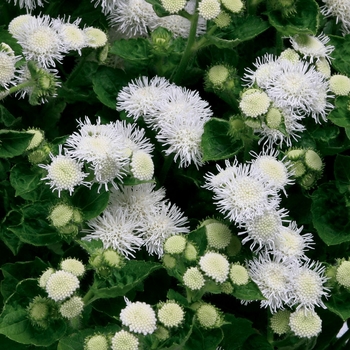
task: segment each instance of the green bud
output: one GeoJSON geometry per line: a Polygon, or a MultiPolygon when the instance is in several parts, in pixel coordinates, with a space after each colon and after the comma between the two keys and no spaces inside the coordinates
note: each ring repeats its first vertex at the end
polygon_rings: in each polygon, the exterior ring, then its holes
{"type": "Polygon", "coordinates": [[[46,297],[36,296],[28,306],[26,312],[27,310],[27,316],[32,324],[33,325],[45,329],[49,327],[51,320],[56,319],[57,317],[57,310],[56,305],[54,301],[47,298],[46,297]]]}

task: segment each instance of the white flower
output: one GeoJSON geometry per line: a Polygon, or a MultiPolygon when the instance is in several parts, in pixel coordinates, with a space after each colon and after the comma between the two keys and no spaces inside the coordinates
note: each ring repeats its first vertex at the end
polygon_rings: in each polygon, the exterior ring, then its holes
{"type": "Polygon", "coordinates": [[[130,165],[131,172],[134,177],[139,180],[143,181],[150,180],[153,178],[154,172],[154,164],[151,156],[147,153],[141,150],[139,150],[132,154],[130,165]]]}
{"type": "Polygon", "coordinates": [[[338,267],[337,266],[336,275],[336,279],[339,284],[347,288],[350,288],[350,261],[342,261],[338,267]]]}
{"type": "Polygon", "coordinates": [[[218,309],[212,305],[208,304],[202,304],[196,311],[196,313],[197,319],[200,325],[205,328],[215,328],[219,326],[220,326],[221,320],[220,314],[218,309]]]}
{"type": "Polygon", "coordinates": [[[226,257],[221,254],[209,251],[204,255],[200,258],[199,265],[203,272],[214,280],[219,283],[223,283],[227,279],[229,271],[229,263],[226,257]]]}
{"type": "Polygon", "coordinates": [[[189,120],[200,123],[200,122],[205,123],[213,114],[209,105],[208,102],[202,99],[197,91],[184,88],[172,84],[166,87],[166,95],[161,100],[160,98],[156,100],[156,111],[146,118],[146,122],[150,124],[154,128],[163,128],[170,124],[174,124],[177,125],[178,119],[175,118],[182,115],[182,119],[189,120]]]}
{"type": "Polygon", "coordinates": [[[186,270],[186,271],[183,276],[183,282],[186,287],[192,290],[198,290],[203,287],[205,283],[205,279],[200,271],[197,267],[191,267],[186,270]]]}
{"type": "Polygon", "coordinates": [[[322,300],[323,296],[327,297],[329,289],[323,286],[327,280],[327,277],[324,276],[325,267],[318,262],[313,261],[310,263],[305,263],[304,265],[300,266],[293,271],[293,292],[292,299],[290,303],[292,305],[298,305],[297,309],[303,308],[313,310],[315,306],[320,306],[326,308],[322,300]]]}
{"type": "Polygon", "coordinates": [[[292,285],[290,277],[292,273],[294,265],[288,265],[276,257],[271,258],[268,254],[264,253],[259,255],[258,257],[248,262],[248,269],[250,277],[257,285],[263,295],[267,300],[261,301],[261,306],[270,308],[271,312],[276,312],[277,309],[284,309],[284,304],[289,302],[292,289],[292,285]]]}
{"type": "Polygon", "coordinates": [[[39,281],[38,283],[41,288],[45,289],[46,287],[47,282],[49,278],[55,271],[53,268],[47,268],[42,274],[39,279],[39,281]]]}
{"type": "Polygon", "coordinates": [[[201,141],[204,130],[204,121],[193,118],[185,119],[189,116],[179,114],[173,119],[171,123],[163,124],[156,137],[158,141],[167,147],[164,152],[167,155],[173,154],[175,163],[179,158],[179,167],[187,167],[191,164],[195,165],[197,169],[203,165],[203,154],[201,146],[201,141]]]}
{"type": "Polygon", "coordinates": [[[268,149],[261,152],[259,155],[254,152],[251,152],[251,155],[255,158],[252,162],[252,167],[261,173],[267,181],[271,183],[277,190],[282,190],[286,194],[285,190],[285,186],[293,184],[295,182],[291,179],[292,175],[291,166],[290,162],[286,161],[285,157],[281,160],[277,159],[279,152],[273,149],[268,149]]]}
{"type": "MultiPolygon", "coordinates": [[[[11,47],[5,43],[0,43],[0,86],[6,89],[7,89],[9,84],[14,84],[15,73],[16,69],[15,64],[16,66],[16,62],[20,60],[20,56],[15,56],[15,54],[11,47]]],[[[30,130],[27,132],[31,132],[30,130]]]]}
{"type": "Polygon", "coordinates": [[[134,257],[133,253],[141,247],[144,241],[140,236],[133,231],[137,223],[138,218],[127,216],[124,211],[118,208],[113,211],[107,208],[101,215],[86,222],[90,229],[85,229],[84,232],[89,233],[81,239],[85,240],[98,239],[102,241],[105,249],[112,248],[121,254],[126,257],[130,256],[134,257]]]}
{"type": "MultiPolygon", "coordinates": [[[[42,1],[43,0],[13,0],[14,4],[16,6],[18,1],[18,4],[21,9],[24,8],[28,11],[30,11],[36,8],[36,6],[44,6],[44,2],[48,2],[46,0],[42,1]]],[[[7,0],[7,2],[11,2],[11,0],[7,0]]]]}
{"type": "Polygon", "coordinates": [[[254,71],[250,68],[245,68],[245,72],[242,79],[246,84],[248,86],[252,86],[255,84],[259,87],[263,89],[267,87],[270,81],[278,74],[281,69],[279,63],[275,61],[277,61],[277,57],[270,54],[266,54],[262,57],[258,57],[253,64],[256,69],[254,71]]]}
{"type": "MultiPolygon", "coordinates": [[[[84,350],[108,350],[109,348],[108,341],[104,335],[100,334],[95,334],[84,339],[84,350]]],[[[133,349],[131,350],[137,350],[137,348],[133,349]]]]}
{"type": "Polygon", "coordinates": [[[283,209],[277,210],[271,209],[269,210],[265,210],[260,214],[246,220],[242,225],[245,229],[245,231],[238,233],[239,235],[246,234],[248,235],[242,240],[243,245],[247,242],[252,241],[250,248],[253,251],[257,245],[256,251],[265,247],[271,249],[273,249],[276,238],[280,232],[283,228],[283,224],[286,220],[284,219],[288,214],[287,210],[283,209]]]}
{"type": "Polygon", "coordinates": [[[25,14],[16,17],[12,19],[8,26],[8,30],[10,34],[14,37],[16,37],[24,31],[24,29],[29,22],[37,20],[36,19],[36,17],[29,14],[25,14]]]}
{"type": "Polygon", "coordinates": [[[314,310],[303,309],[299,309],[290,314],[289,325],[292,332],[299,337],[304,338],[310,338],[315,337],[321,332],[322,328],[322,321],[321,319],[314,310]]]}
{"type": "Polygon", "coordinates": [[[249,164],[241,164],[234,169],[227,177],[227,181],[220,187],[214,188],[214,199],[220,212],[224,213],[231,221],[235,221],[239,224],[247,220],[252,218],[256,215],[260,215],[266,210],[274,209],[278,205],[279,199],[275,190],[272,185],[266,182],[260,173],[253,171],[252,172],[249,164]]]}
{"type": "Polygon", "coordinates": [[[170,82],[164,78],[156,77],[153,78],[149,81],[147,76],[143,76],[132,81],[118,93],[117,100],[117,110],[120,111],[125,110],[128,116],[132,117],[136,120],[140,117],[151,115],[155,112],[155,105],[157,101],[165,99],[167,90],[170,85],[170,82]]]}
{"type": "Polygon", "coordinates": [[[96,48],[104,46],[107,42],[107,35],[101,30],[97,28],[93,27],[87,27],[83,30],[86,40],[86,46],[94,48],[96,48]]]}
{"type": "Polygon", "coordinates": [[[143,151],[149,154],[153,152],[154,146],[150,141],[145,135],[145,130],[140,128],[134,123],[128,123],[125,121],[117,121],[111,124],[115,129],[117,134],[121,137],[123,145],[123,151],[126,156],[130,156],[134,152],[139,151],[143,151]]]}
{"type": "Polygon", "coordinates": [[[284,60],[280,61],[280,69],[279,74],[270,79],[266,91],[269,96],[277,107],[283,108],[290,108],[297,113],[303,115],[311,114],[317,123],[320,117],[326,121],[326,116],[333,106],[327,101],[328,93],[328,84],[323,74],[316,71],[314,67],[305,62],[300,62],[294,63],[284,60]]]}
{"type": "Polygon", "coordinates": [[[69,190],[70,196],[73,192],[75,187],[81,185],[89,186],[91,184],[82,180],[88,175],[82,171],[82,164],[77,161],[66,154],[62,156],[62,145],[59,146],[59,155],[55,156],[50,152],[51,164],[47,165],[41,164],[38,165],[48,171],[47,176],[40,180],[50,180],[45,184],[49,184],[51,189],[58,191],[59,198],[62,190],[69,190]]]}
{"type": "Polygon", "coordinates": [[[276,237],[274,243],[274,254],[280,254],[281,258],[286,260],[291,259],[308,259],[305,255],[305,251],[312,248],[313,242],[312,234],[308,233],[301,235],[303,227],[298,228],[296,222],[292,221],[288,227],[282,227],[279,233],[276,237]]]}
{"type": "Polygon", "coordinates": [[[228,10],[233,13],[238,13],[243,9],[244,5],[242,1],[240,0],[221,0],[221,2],[227,10],[228,10]]]}
{"type": "Polygon", "coordinates": [[[350,5],[348,1],[340,0],[322,0],[324,4],[321,8],[321,12],[324,16],[328,17],[333,16],[331,17],[336,17],[336,23],[340,22],[342,29],[343,35],[350,33],[350,5]]]}
{"type": "Polygon", "coordinates": [[[220,7],[220,3],[216,0],[201,0],[199,4],[198,5],[198,11],[200,16],[207,20],[211,20],[215,18],[219,15],[221,9],[220,7]]]}
{"type": "Polygon", "coordinates": [[[65,271],[69,272],[78,277],[82,277],[85,272],[85,268],[84,264],[80,261],[76,259],[72,258],[66,258],[68,259],[64,259],[60,264],[61,269],[65,271]]]}
{"type": "Polygon", "coordinates": [[[291,43],[293,48],[304,56],[304,58],[310,58],[310,61],[317,60],[320,58],[325,58],[330,60],[330,55],[334,49],[334,46],[328,45],[326,44],[331,40],[325,34],[321,33],[318,37],[306,34],[298,34],[290,38],[291,43]]]}
{"type": "Polygon", "coordinates": [[[230,279],[234,285],[244,285],[248,283],[249,281],[249,276],[248,271],[244,266],[237,264],[233,264],[230,269],[229,274],[230,279]]]}
{"type": "Polygon", "coordinates": [[[160,0],[161,3],[165,10],[166,10],[170,13],[176,13],[183,9],[184,8],[186,4],[186,0],[160,0]]]}
{"type": "Polygon", "coordinates": [[[116,208],[120,207],[131,216],[138,217],[140,221],[144,219],[148,214],[153,212],[160,203],[165,197],[165,191],[163,187],[155,191],[155,183],[145,183],[133,186],[125,186],[118,190],[112,189],[109,200],[111,206],[116,208]]]}
{"type": "Polygon", "coordinates": [[[288,310],[279,310],[271,316],[270,323],[271,328],[273,332],[279,335],[285,334],[286,333],[290,330],[289,321],[291,312],[288,310]]]}
{"type": "Polygon", "coordinates": [[[47,281],[45,288],[47,293],[50,298],[56,301],[61,301],[72,296],[74,292],[78,289],[80,284],[78,278],[74,275],[72,273],[60,270],[51,274],[47,281]]]}
{"type": "MultiPolygon", "coordinates": [[[[111,346],[112,350],[138,350],[139,348],[139,340],[132,334],[124,330],[119,330],[121,331],[116,332],[112,338],[111,341],[111,346]]],[[[93,350],[97,350],[95,347],[94,349],[90,349],[93,350]]],[[[107,346],[106,349],[107,350],[107,346]]]]}
{"type": "Polygon", "coordinates": [[[187,243],[186,238],[180,235],[175,235],[168,238],[167,239],[164,244],[164,251],[169,254],[180,254],[185,250],[186,244],[187,243]]]}
{"type": "Polygon", "coordinates": [[[336,75],[331,76],[329,80],[330,90],[335,94],[339,96],[345,96],[349,95],[350,91],[350,80],[347,76],[339,74],[334,74],[336,75]]]}
{"type": "Polygon", "coordinates": [[[140,333],[144,335],[151,334],[155,331],[156,327],[156,315],[154,311],[150,305],[143,302],[130,302],[125,298],[127,302],[127,306],[122,310],[119,316],[121,321],[123,325],[128,327],[131,331],[136,333],[140,333]]]}
{"type": "Polygon", "coordinates": [[[232,238],[232,233],[228,226],[219,222],[213,222],[206,225],[205,224],[206,231],[206,235],[209,247],[217,249],[221,249],[226,248],[229,244],[232,238]]]}
{"type": "Polygon", "coordinates": [[[116,6],[119,1],[117,0],[91,0],[91,2],[95,2],[95,7],[97,7],[101,2],[102,12],[105,14],[107,14],[111,12],[116,6]]]}
{"type": "Polygon", "coordinates": [[[185,313],[180,305],[173,301],[168,301],[165,303],[159,308],[158,313],[158,318],[161,323],[166,327],[170,328],[179,326],[182,321],[183,321],[185,313]]]}
{"type": "Polygon", "coordinates": [[[109,23],[111,27],[116,27],[118,31],[124,34],[126,38],[130,38],[140,36],[146,36],[148,33],[147,28],[150,23],[158,21],[158,17],[154,11],[151,4],[143,0],[118,0],[118,6],[115,6],[111,11],[108,17],[109,23]]]}
{"type": "Polygon", "coordinates": [[[239,106],[243,113],[247,117],[256,118],[261,115],[266,114],[270,106],[271,101],[268,95],[263,91],[259,89],[248,89],[242,94],[241,99],[239,106]]]}
{"type": "Polygon", "coordinates": [[[64,318],[71,319],[78,316],[82,313],[84,307],[84,303],[81,297],[75,296],[73,296],[73,297],[63,303],[60,307],[59,311],[60,313],[64,318]]]}
{"type": "Polygon", "coordinates": [[[163,202],[157,206],[153,212],[149,212],[141,223],[140,221],[137,230],[145,242],[144,244],[149,254],[157,254],[160,258],[163,254],[163,246],[166,239],[173,235],[189,232],[189,228],[186,226],[187,222],[187,217],[184,217],[180,209],[174,204],[163,202]]]}
{"type": "Polygon", "coordinates": [[[57,21],[52,19],[47,15],[40,17],[30,18],[30,20],[24,22],[21,26],[20,30],[17,30],[14,36],[22,47],[23,51],[23,54],[27,60],[34,60],[42,67],[46,68],[53,67],[56,65],[55,61],[61,62],[63,58],[63,54],[68,51],[54,27],[55,22],[57,26],[57,21]]]}
{"type": "Polygon", "coordinates": [[[114,181],[115,178],[122,179],[126,172],[124,167],[128,163],[128,159],[124,153],[121,136],[117,134],[116,129],[109,125],[102,125],[99,117],[95,125],[91,123],[88,117],[85,117],[85,122],[79,121],[80,130],[72,134],[66,141],[67,151],[70,156],[81,161],[88,162],[95,175],[95,180],[102,186],[103,184],[108,191],[107,183],[111,183],[115,187],[116,185],[114,181]]]}
{"type": "Polygon", "coordinates": [[[69,17],[66,23],[62,20],[58,20],[54,21],[54,26],[58,34],[64,45],[67,50],[76,50],[81,55],[81,49],[87,46],[87,38],[85,32],[78,26],[81,20],[81,18],[76,19],[73,23],[69,23],[70,18],[69,17]]]}

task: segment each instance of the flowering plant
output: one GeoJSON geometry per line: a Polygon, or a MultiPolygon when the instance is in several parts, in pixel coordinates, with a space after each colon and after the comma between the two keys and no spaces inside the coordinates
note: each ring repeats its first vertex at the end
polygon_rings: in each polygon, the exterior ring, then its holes
{"type": "Polygon", "coordinates": [[[217,350],[252,349],[344,349],[350,337],[346,324],[350,314],[350,214],[350,117],[350,3],[343,0],[81,0],[77,3],[57,0],[7,0],[0,3],[0,203],[1,285],[0,344],[18,350],[39,347],[64,350],[151,349],[217,350]]]}

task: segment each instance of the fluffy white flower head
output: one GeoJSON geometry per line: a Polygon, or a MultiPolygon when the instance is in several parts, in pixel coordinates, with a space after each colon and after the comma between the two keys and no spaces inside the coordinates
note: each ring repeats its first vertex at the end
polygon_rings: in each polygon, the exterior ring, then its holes
{"type": "Polygon", "coordinates": [[[62,270],[69,272],[78,277],[82,277],[85,272],[85,268],[84,264],[80,261],[76,259],[72,258],[66,258],[68,259],[64,259],[61,263],[60,266],[62,270]]]}
{"type": "Polygon", "coordinates": [[[82,313],[84,307],[84,303],[81,297],[75,296],[73,296],[73,297],[66,301],[61,305],[59,310],[61,315],[65,318],[70,319],[71,319],[78,316],[82,313]]]}
{"type": "Polygon", "coordinates": [[[219,283],[223,283],[227,279],[229,271],[229,263],[226,257],[218,253],[212,252],[208,252],[203,256],[201,257],[199,263],[200,267],[205,274],[213,279],[219,283]]]}
{"type": "Polygon", "coordinates": [[[247,270],[244,266],[237,264],[233,264],[230,269],[229,276],[233,284],[238,285],[244,285],[248,283],[249,281],[249,275],[247,270]]]}
{"type": "Polygon", "coordinates": [[[324,4],[321,8],[321,13],[327,17],[336,17],[336,23],[340,22],[342,26],[342,29],[343,35],[350,33],[350,5],[347,1],[339,0],[322,0],[324,4]]]}
{"type": "Polygon", "coordinates": [[[202,274],[197,267],[191,267],[186,270],[186,271],[183,276],[183,282],[185,286],[192,290],[198,290],[204,286],[205,282],[204,278],[202,274]]]}
{"type": "Polygon", "coordinates": [[[101,334],[96,334],[92,336],[85,339],[84,344],[84,350],[108,350],[109,346],[108,347],[108,342],[105,336],[101,334]]]}
{"type": "Polygon", "coordinates": [[[128,350],[138,350],[139,348],[139,340],[132,334],[124,330],[120,330],[120,331],[115,333],[111,340],[111,346],[112,350],[121,350],[119,349],[128,350]]]}
{"type": "Polygon", "coordinates": [[[45,184],[49,184],[51,189],[58,191],[59,198],[62,190],[68,190],[71,196],[73,192],[75,187],[81,185],[90,186],[90,184],[82,180],[88,175],[82,171],[82,164],[67,155],[62,155],[62,147],[60,144],[59,151],[59,155],[55,156],[50,152],[51,164],[47,165],[40,164],[39,166],[47,170],[47,176],[41,179],[49,181],[45,184]]]}
{"type": "Polygon", "coordinates": [[[75,50],[79,52],[80,53],[82,48],[84,48],[87,44],[87,39],[86,35],[84,31],[78,27],[78,23],[80,22],[80,18],[79,20],[74,22],[75,23],[61,23],[56,29],[67,50],[75,50]]]}
{"type": "MultiPolygon", "coordinates": [[[[36,8],[36,6],[43,6],[46,1],[38,0],[14,0],[14,5],[17,5],[17,1],[18,3],[18,4],[21,9],[24,8],[28,11],[30,11],[36,8]]],[[[7,2],[11,2],[11,0],[7,0],[7,2]]]]}
{"type": "Polygon", "coordinates": [[[338,283],[347,288],[350,288],[350,261],[342,261],[340,265],[337,267],[336,274],[336,279],[338,283]]]}
{"type": "Polygon", "coordinates": [[[120,209],[107,208],[101,215],[87,222],[89,229],[85,230],[88,234],[81,239],[89,241],[92,239],[98,239],[102,241],[105,249],[112,248],[119,252],[121,254],[126,257],[130,256],[134,257],[133,253],[141,247],[144,242],[138,235],[133,232],[137,222],[137,218],[127,216],[123,210],[119,208],[120,209]]]}
{"type": "Polygon", "coordinates": [[[288,310],[280,310],[275,313],[272,316],[270,320],[270,325],[273,332],[279,335],[285,334],[286,333],[290,330],[289,321],[291,312],[288,310]]]}
{"type": "Polygon", "coordinates": [[[263,91],[258,89],[250,89],[245,91],[242,95],[239,105],[240,108],[246,117],[256,118],[259,116],[264,114],[268,111],[271,101],[267,94],[263,91]]]}
{"type": "Polygon", "coordinates": [[[101,30],[97,28],[92,27],[88,27],[83,30],[86,40],[86,45],[93,48],[96,48],[104,46],[107,42],[107,37],[105,33],[101,30]]]}
{"type": "Polygon", "coordinates": [[[135,178],[141,180],[150,180],[153,178],[154,172],[154,164],[151,156],[147,153],[141,150],[139,150],[132,154],[130,165],[132,174],[135,178]]]}
{"type": "Polygon", "coordinates": [[[339,96],[347,96],[350,92],[350,78],[344,75],[338,74],[330,77],[329,82],[329,86],[331,91],[335,94],[339,96]]]}
{"type": "Polygon", "coordinates": [[[325,34],[321,34],[316,37],[311,35],[303,34],[298,34],[290,38],[291,43],[294,49],[302,54],[305,58],[309,57],[311,61],[315,59],[323,58],[330,59],[330,55],[334,49],[335,46],[327,45],[330,39],[325,34]]]}
{"type": "Polygon", "coordinates": [[[175,13],[179,12],[180,10],[184,9],[184,8],[186,4],[186,0],[161,0],[161,3],[165,10],[172,14],[175,13]]]}
{"type": "Polygon", "coordinates": [[[314,310],[309,310],[299,309],[294,312],[290,314],[290,318],[289,325],[293,333],[299,337],[304,338],[311,338],[317,336],[321,332],[322,328],[322,321],[321,319],[314,310]]]}
{"type": "Polygon", "coordinates": [[[291,284],[289,277],[292,272],[290,267],[282,262],[279,258],[275,258],[272,260],[270,256],[266,254],[260,254],[259,257],[248,262],[248,269],[251,279],[255,282],[266,299],[261,302],[261,306],[266,307],[270,307],[271,312],[275,312],[278,309],[283,308],[284,304],[290,300],[291,284]]]}
{"type": "Polygon", "coordinates": [[[219,325],[221,317],[219,312],[218,309],[213,306],[209,304],[202,304],[196,311],[196,313],[197,319],[200,325],[205,328],[215,328],[219,325]]]}
{"type": "Polygon", "coordinates": [[[204,19],[209,20],[215,19],[219,14],[221,10],[220,5],[220,3],[216,0],[201,0],[199,4],[198,5],[198,9],[199,15],[203,17],[204,19]]]}
{"type": "Polygon", "coordinates": [[[128,301],[126,308],[122,309],[119,317],[123,325],[128,327],[131,331],[136,333],[140,333],[144,335],[151,334],[155,331],[156,327],[156,316],[154,311],[150,305],[143,302],[132,302],[128,301]]]}
{"type": "Polygon", "coordinates": [[[293,305],[298,303],[297,309],[304,308],[312,310],[316,306],[320,306],[326,308],[322,300],[322,296],[328,297],[328,288],[324,287],[324,283],[328,280],[324,275],[325,267],[320,264],[321,263],[312,262],[309,264],[305,264],[294,271],[293,286],[293,297],[292,301],[293,305]]]}
{"type": "Polygon", "coordinates": [[[166,327],[170,328],[179,326],[183,320],[185,314],[181,306],[175,302],[171,301],[169,301],[162,305],[158,311],[158,318],[161,323],[166,327]]]}
{"type": "Polygon", "coordinates": [[[73,295],[73,294],[79,287],[79,281],[77,277],[71,273],[61,270],[60,270],[51,274],[46,284],[46,290],[50,298],[56,301],[61,301],[68,298],[73,295]]]}
{"type": "Polygon", "coordinates": [[[222,249],[228,246],[230,242],[232,237],[232,233],[228,226],[219,222],[213,222],[205,226],[206,228],[206,234],[208,242],[208,246],[217,249],[222,249]]]}
{"type": "Polygon", "coordinates": [[[170,237],[165,241],[164,246],[164,250],[166,253],[173,254],[178,254],[182,253],[185,249],[186,245],[186,238],[180,235],[175,235],[170,237]]]}
{"type": "Polygon", "coordinates": [[[16,71],[15,65],[19,58],[15,56],[14,52],[10,46],[5,43],[1,43],[0,46],[0,86],[5,88],[6,89],[11,82],[15,76],[15,69],[16,71]]]}

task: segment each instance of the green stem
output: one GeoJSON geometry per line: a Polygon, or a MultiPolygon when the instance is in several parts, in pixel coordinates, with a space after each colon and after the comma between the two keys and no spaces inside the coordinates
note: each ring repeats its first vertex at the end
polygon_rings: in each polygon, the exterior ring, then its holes
{"type": "Polygon", "coordinates": [[[161,187],[164,183],[166,179],[168,173],[174,161],[174,155],[172,154],[165,157],[163,165],[159,178],[159,184],[161,187]]]}
{"type": "Polygon", "coordinates": [[[88,305],[88,304],[93,301],[92,300],[94,297],[94,292],[93,290],[96,285],[96,282],[94,282],[94,283],[90,288],[88,292],[87,292],[83,298],[84,305],[88,305]]]}
{"type": "MultiPolygon", "coordinates": [[[[190,31],[186,47],[180,62],[172,79],[175,83],[176,84],[180,84],[188,65],[189,61],[194,53],[193,48],[195,41],[198,22],[199,15],[196,11],[191,17],[191,24],[190,31]]],[[[198,0],[196,0],[196,5],[195,7],[197,10],[198,0]]]]}
{"type": "Polygon", "coordinates": [[[25,82],[12,87],[4,92],[5,93],[0,94],[0,100],[11,94],[12,94],[27,87],[34,86],[35,84],[36,83],[32,80],[29,80],[25,82]]]}

